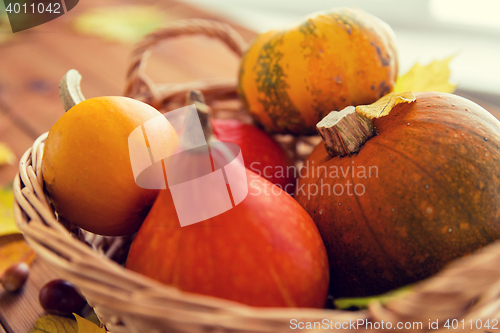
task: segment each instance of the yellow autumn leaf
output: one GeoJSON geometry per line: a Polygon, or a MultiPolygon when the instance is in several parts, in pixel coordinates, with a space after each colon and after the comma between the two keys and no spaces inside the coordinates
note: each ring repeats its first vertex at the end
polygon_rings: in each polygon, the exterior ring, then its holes
{"type": "Polygon", "coordinates": [[[426,91],[432,91],[453,93],[458,85],[451,84],[449,81],[450,72],[449,65],[454,56],[449,57],[441,60],[435,60],[424,66],[418,63],[413,66],[407,73],[399,77],[396,81],[394,92],[402,92],[410,90],[415,92],[426,91]]]}
{"type": "Polygon", "coordinates": [[[13,203],[14,197],[13,192],[11,188],[3,188],[5,189],[0,188],[0,236],[15,233],[20,233],[15,223],[13,213],[13,203]]]}
{"type": "Polygon", "coordinates": [[[32,329],[27,333],[78,333],[78,325],[76,320],[69,318],[59,316],[51,315],[45,315],[37,320],[32,329]]]}
{"type": "Polygon", "coordinates": [[[103,327],[102,328],[96,325],[92,322],[86,319],[81,317],[78,315],[74,313],[73,315],[75,316],[78,326],[78,333],[106,333],[106,329],[103,327]]]}
{"type": "Polygon", "coordinates": [[[0,143],[0,166],[3,165],[8,164],[13,165],[16,161],[16,156],[8,146],[1,142],[0,143]]]}
{"type": "Polygon", "coordinates": [[[392,109],[396,105],[402,103],[413,103],[416,99],[414,93],[410,91],[399,93],[390,93],[381,98],[377,101],[372,104],[368,105],[360,105],[355,107],[357,113],[364,115],[371,119],[378,118],[387,115],[392,109]]]}
{"type": "Polygon", "coordinates": [[[168,19],[167,15],[156,8],[152,6],[131,6],[101,7],[92,9],[76,18],[73,25],[76,30],[81,33],[98,36],[107,40],[126,43],[132,43],[136,42],[149,33],[157,29],[166,23],[168,19]]]}
{"type": "Polygon", "coordinates": [[[24,262],[29,265],[35,257],[35,253],[33,250],[20,235],[21,239],[17,239],[6,243],[0,246],[0,276],[2,276],[6,269],[12,265],[20,262],[24,262]]]}

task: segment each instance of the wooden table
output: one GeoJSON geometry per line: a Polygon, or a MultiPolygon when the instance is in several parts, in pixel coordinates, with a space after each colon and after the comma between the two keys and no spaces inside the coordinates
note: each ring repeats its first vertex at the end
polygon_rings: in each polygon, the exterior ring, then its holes
{"type": "MultiPolygon", "coordinates": [[[[123,94],[125,74],[133,45],[107,42],[97,37],[79,35],[71,27],[72,19],[94,7],[103,7],[102,2],[98,0],[86,0],[81,2],[67,14],[55,20],[35,28],[15,34],[13,40],[5,44],[0,44],[0,142],[5,142],[13,149],[18,158],[29,148],[37,137],[49,129],[64,112],[58,96],[58,82],[68,69],[75,68],[83,75],[82,90],[86,97],[123,94]]],[[[238,66],[238,59],[222,44],[203,37],[190,37],[167,42],[157,47],[148,64],[148,72],[153,80],[158,83],[174,83],[185,82],[195,79],[215,77],[235,77],[238,66]]],[[[27,332],[37,318],[43,314],[38,302],[38,290],[48,281],[58,277],[40,260],[35,260],[29,280],[22,292],[18,294],[10,294],[0,290],[0,332],[27,332]]],[[[159,2],[152,0],[111,0],[106,2],[106,6],[118,6],[124,4],[154,4],[174,19],[194,17],[220,19],[215,16],[184,4],[169,0],[159,2]]],[[[11,183],[17,171],[17,166],[0,168],[0,186],[11,183]]],[[[256,33],[232,25],[249,41],[256,33]]],[[[494,107],[483,105],[499,117],[500,111],[494,107]]],[[[9,240],[9,238],[0,238],[0,244],[9,240]]]]}
{"type": "MultiPolygon", "coordinates": [[[[48,130],[64,112],[59,100],[58,83],[67,70],[75,67],[82,75],[82,91],[87,98],[106,95],[122,95],[125,84],[125,75],[133,45],[106,41],[97,37],[81,35],[73,30],[71,24],[74,18],[90,9],[104,6],[100,0],[81,0],[74,9],[57,19],[27,31],[16,33],[10,43],[0,44],[0,141],[12,148],[18,158],[29,148],[37,137],[48,130]]],[[[147,72],[156,83],[178,83],[198,79],[214,77],[236,77],[239,60],[222,43],[203,37],[195,36],[168,41],[158,46],[149,61],[147,72]]],[[[9,294],[0,287],[0,332],[27,332],[43,312],[38,301],[38,291],[47,282],[58,277],[39,259],[34,261],[29,280],[20,294],[9,294]]],[[[113,0],[105,2],[107,7],[140,4],[150,4],[160,8],[171,21],[186,18],[199,18],[222,19],[177,1],[132,0],[128,1],[113,0]]],[[[11,183],[17,171],[17,165],[0,168],[0,187],[11,183]]],[[[248,41],[256,34],[233,25],[248,41]]],[[[9,240],[0,238],[0,242],[9,240]]]]}

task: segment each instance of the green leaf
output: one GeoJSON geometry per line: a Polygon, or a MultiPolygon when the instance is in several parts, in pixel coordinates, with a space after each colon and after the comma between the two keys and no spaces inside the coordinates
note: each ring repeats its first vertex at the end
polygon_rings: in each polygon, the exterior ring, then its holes
{"type": "Polygon", "coordinates": [[[408,72],[397,79],[394,92],[402,92],[410,90],[415,92],[424,91],[432,91],[452,93],[454,92],[457,86],[449,82],[450,71],[449,66],[450,61],[453,59],[454,55],[441,60],[435,60],[425,66],[421,65],[418,63],[413,66],[408,72]]]}
{"type": "Polygon", "coordinates": [[[366,297],[350,298],[340,298],[334,300],[334,304],[335,308],[343,310],[349,309],[354,307],[360,309],[366,309],[369,303],[375,301],[385,304],[394,299],[402,296],[406,294],[411,291],[413,285],[408,285],[384,294],[366,297]]]}
{"type": "Polygon", "coordinates": [[[45,315],[37,320],[32,329],[27,333],[79,333],[77,321],[73,319],[59,316],[51,315],[45,315]]]}
{"type": "Polygon", "coordinates": [[[16,161],[16,156],[8,146],[1,142],[0,143],[0,166],[3,165],[8,164],[13,165],[16,161]]]}
{"type": "Polygon", "coordinates": [[[77,31],[86,34],[98,36],[107,40],[125,43],[132,43],[136,42],[149,33],[156,30],[167,22],[168,18],[166,14],[161,12],[159,9],[152,6],[134,6],[105,7],[94,8],[76,18],[73,25],[77,31]]]}
{"type": "Polygon", "coordinates": [[[20,232],[17,227],[14,220],[13,213],[13,203],[14,197],[13,193],[12,188],[3,188],[5,189],[0,188],[0,236],[9,234],[18,233],[20,232]]]}
{"type": "Polygon", "coordinates": [[[106,330],[103,326],[102,328],[98,326],[92,322],[86,319],[81,317],[73,312],[73,314],[75,317],[78,324],[78,333],[106,333],[106,330]]]}

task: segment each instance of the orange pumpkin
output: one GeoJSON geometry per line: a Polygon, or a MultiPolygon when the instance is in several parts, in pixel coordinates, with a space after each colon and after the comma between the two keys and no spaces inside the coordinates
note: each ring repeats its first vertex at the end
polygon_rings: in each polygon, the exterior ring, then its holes
{"type": "Polygon", "coordinates": [[[327,247],[331,272],[331,291],[334,296],[361,296],[377,294],[423,279],[435,273],[451,260],[469,253],[495,240],[500,239],[500,122],[480,106],[459,96],[442,93],[416,93],[416,101],[410,104],[404,103],[396,105],[387,116],[372,120],[377,135],[368,139],[356,154],[332,157],[327,152],[323,143],[319,144],[305,162],[307,169],[302,171],[296,192],[296,199],[309,213],[317,225],[327,247]]]}
{"type": "Polygon", "coordinates": [[[324,307],[327,295],[329,274],[326,250],[316,227],[310,217],[291,196],[261,177],[247,170],[248,196],[235,207],[219,215],[195,224],[181,227],[169,190],[162,190],[132,244],[126,263],[127,268],[186,291],[219,297],[255,306],[278,307],[324,307]]]}
{"type": "MultiPolygon", "coordinates": [[[[154,190],[144,189],[136,185],[129,156],[128,137],[133,130],[147,121],[161,115],[159,111],[144,103],[125,97],[99,97],[82,101],[65,113],[49,131],[43,154],[42,165],[45,186],[59,215],[70,222],[86,230],[103,235],[126,235],[136,232],[153,203],[158,193],[154,190]]],[[[172,145],[172,152],[178,143],[178,139],[172,127],[171,132],[158,129],[161,133],[151,133],[161,137],[167,136],[172,145]]]]}
{"type": "Polygon", "coordinates": [[[377,18],[361,10],[352,8],[339,8],[325,12],[316,13],[306,17],[290,27],[279,30],[272,30],[258,36],[253,42],[244,56],[240,66],[238,91],[243,103],[257,122],[270,132],[304,135],[315,134],[315,124],[332,110],[340,110],[349,105],[369,104],[393,90],[398,70],[397,54],[394,35],[389,26],[377,18]]]}

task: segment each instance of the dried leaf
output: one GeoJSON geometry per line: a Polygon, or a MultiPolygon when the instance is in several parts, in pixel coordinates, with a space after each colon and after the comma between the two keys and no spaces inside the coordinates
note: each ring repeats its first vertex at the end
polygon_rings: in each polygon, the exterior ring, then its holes
{"type": "Polygon", "coordinates": [[[7,234],[20,233],[15,223],[13,215],[13,202],[14,198],[12,189],[8,188],[2,189],[0,187],[0,236],[7,235],[7,234]]]}
{"type": "Polygon", "coordinates": [[[356,112],[364,115],[371,119],[378,118],[387,115],[392,109],[396,105],[402,103],[411,103],[416,100],[415,96],[412,91],[407,91],[402,93],[391,93],[384,96],[374,103],[369,105],[362,105],[356,106],[356,112]]]}
{"type": "Polygon", "coordinates": [[[107,40],[128,43],[132,43],[136,42],[149,33],[156,30],[167,22],[167,16],[155,7],[149,6],[122,6],[118,7],[94,8],[76,18],[74,22],[74,28],[79,32],[86,34],[98,36],[107,40]]]}
{"type": "Polygon", "coordinates": [[[103,326],[102,328],[96,325],[92,322],[84,318],[83,318],[76,314],[73,314],[75,317],[78,324],[78,333],[106,333],[106,330],[103,326]]]}
{"type": "Polygon", "coordinates": [[[0,276],[2,276],[6,269],[12,265],[21,262],[31,263],[35,257],[35,253],[31,247],[27,244],[25,240],[21,238],[17,240],[12,241],[5,244],[0,247],[0,276]]]}
{"type": "Polygon", "coordinates": [[[37,320],[32,329],[27,333],[73,333],[84,332],[82,331],[78,331],[78,325],[76,320],[69,318],[59,316],[51,315],[45,315],[37,320]]]}
{"type": "Polygon", "coordinates": [[[16,156],[8,146],[1,142],[0,143],[0,166],[3,165],[8,164],[13,165],[16,161],[16,156]]]}
{"type": "Polygon", "coordinates": [[[458,85],[451,84],[449,81],[450,72],[449,65],[454,56],[451,56],[442,60],[435,60],[425,66],[423,66],[418,63],[413,66],[408,72],[397,79],[394,92],[402,92],[410,90],[415,92],[424,91],[432,91],[453,93],[458,85]]]}

